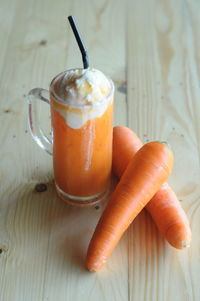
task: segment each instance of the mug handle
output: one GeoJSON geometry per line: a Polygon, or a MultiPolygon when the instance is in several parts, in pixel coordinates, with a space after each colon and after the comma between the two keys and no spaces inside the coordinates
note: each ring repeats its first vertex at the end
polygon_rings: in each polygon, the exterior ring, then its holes
{"type": "Polygon", "coordinates": [[[38,145],[49,154],[52,155],[52,148],[53,142],[52,138],[48,138],[44,133],[42,129],[40,128],[38,120],[38,103],[35,101],[39,100],[43,101],[50,105],[50,102],[48,98],[49,96],[49,91],[41,88],[33,88],[28,94],[28,120],[29,126],[32,136],[38,145]]]}

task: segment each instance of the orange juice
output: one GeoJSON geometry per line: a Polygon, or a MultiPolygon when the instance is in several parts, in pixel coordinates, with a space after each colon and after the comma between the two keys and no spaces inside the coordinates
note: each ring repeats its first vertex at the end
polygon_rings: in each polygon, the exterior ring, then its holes
{"type": "Polygon", "coordinates": [[[58,193],[61,198],[70,203],[83,205],[88,204],[93,204],[104,198],[108,191],[110,180],[112,156],[112,131],[113,109],[113,91],[114,89],[112,81],[107,79],[102,73],[99,75],[98,71],[83,71],[77,69],[71,71],[71,76],[67,72],[61,74],[54,79],[51,84],[50,96],[51,100],[51,113],[53,136],[53,160],[55,181],[58,193]],[[99,85],[98,90],[94,85],[99,85]],[[108,81],[103,84],[102,81],[108,81]]]}

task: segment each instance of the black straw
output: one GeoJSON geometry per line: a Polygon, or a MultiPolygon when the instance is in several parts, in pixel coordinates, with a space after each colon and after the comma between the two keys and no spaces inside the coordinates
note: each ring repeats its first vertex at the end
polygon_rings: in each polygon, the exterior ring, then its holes
{"type": "Polygon", "coordinates": [[[80,50],[82,55],[83,64],[84,68],[85,69],[89,67],[89,60],[86,49],[84,45],[80,35],[78,31],[77,27],[74,20],[72,16],[68,16],[68,19],[74,34],[80,50]]]}

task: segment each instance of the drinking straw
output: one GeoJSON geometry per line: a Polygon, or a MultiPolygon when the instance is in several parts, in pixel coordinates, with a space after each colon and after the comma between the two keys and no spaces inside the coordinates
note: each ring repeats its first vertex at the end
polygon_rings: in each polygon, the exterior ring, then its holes
{"type": "Polygon", "coordinates": [[[83,64],[84,69],[87,69],[89,66],[89,60],[86,49],[81,38],[80,34],[78,30],[75,22],[72,16],[68,16],[68,19],[74,34],[80,50],[81,51],[83,64]]]}

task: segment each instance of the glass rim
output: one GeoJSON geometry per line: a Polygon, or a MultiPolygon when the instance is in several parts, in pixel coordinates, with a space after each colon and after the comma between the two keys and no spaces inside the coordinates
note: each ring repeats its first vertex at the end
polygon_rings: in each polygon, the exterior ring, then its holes
{"type": "Polygon", "coordinates": [[[51,80],[50,85],[50,93],[55,99],[57,101],[68,107],[75,108],[85,108],[85,109],[93,107],[97,107],[113,96],[115,88],[112,79],[106,76],[111,86],[111,89],[109,93],[106,97],[103,97],[100,101],[89,104],[70,104],[64,101],[61,97],[56,94],[53,88],[53,85],[56,79],[64,74],[65,74],[68,72],[76,70],[81,70],[84,68],[72,68],[59,73],[51,80]]]}

